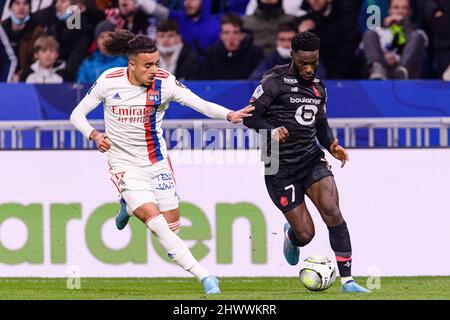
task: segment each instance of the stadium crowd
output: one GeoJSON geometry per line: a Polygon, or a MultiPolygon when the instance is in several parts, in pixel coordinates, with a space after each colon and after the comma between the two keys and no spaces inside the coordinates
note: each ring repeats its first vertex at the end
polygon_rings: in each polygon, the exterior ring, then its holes
{"type": "Polygon", "coordinates": [[[324,79],[442,79],[450,81],[450,1],[446,0],[158,0],[7,0],[0,3],[1,22],[0,29],[0,82],[48,83],[75,82],[92,84],[102,72],[112,67],[126,66],[127,58],[106,56],[103,45],[115,28],[124,28],[136,34],[144,34],[155,40],[161,56],[160,66],[169,71],[182,80],[225,79],[259,79],[269,68],[288,63],[290,59],[290,41],[297,32],[310,30],[321,38],[321,54],[317,74],[324,79]],[[373,5],[378,5],[378,10],[373,11],[373,5]]]}

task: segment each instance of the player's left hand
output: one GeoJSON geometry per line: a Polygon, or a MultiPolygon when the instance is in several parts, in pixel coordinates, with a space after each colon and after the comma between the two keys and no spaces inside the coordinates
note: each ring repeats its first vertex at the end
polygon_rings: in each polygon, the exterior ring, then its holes
{"type": "Polygon", "coordinates": [[[333,143],[331,144],[330,149],[331,154],[337,159],[341,161],[341,168],[343,168],[344,167],[346,162],[349,161],[349,156],[347,152],[343,147],[338,144],[338,139],[335,139],[333,143]]]}
{"type": "Polygon", "coordinates": [[[249,105],[244,108],[240,110],[236,111],[229,112],[227,116],[227,120],[235,124],[238,123],[242,122],[243,119],[252,116],[252,112],[255,108],[254,106],[250,105],[249,105]]]}

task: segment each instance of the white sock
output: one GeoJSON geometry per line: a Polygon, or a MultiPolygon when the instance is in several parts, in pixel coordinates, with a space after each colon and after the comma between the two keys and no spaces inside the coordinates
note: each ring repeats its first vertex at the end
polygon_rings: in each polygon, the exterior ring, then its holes
{"type": "Polygon", "coordinates": [[[169,226],[163,215],[160,214],[156,217],[149,220],[145,223],[148,229],[153,232],[161,244],[168,253],[169,257],[171,258],[185,270],[193,274],[196,278],[200,280],[210,275],[210,273],[203,268],[194,257],[184,242],[174,232],[170,230],[169,226]]]}
{"type": "Polygon", "coordinates": [[[128,214],[130,217],[133,216],[133,212],[131,208],[127,205],[126,206],[126,210],[128,214]]]}
{"type": "Polygon", "coordinates": [[[353,277],[351,276],[349,277],[341,277],[341,283],[342,285],[346,283],[351,280],[353,280],[353,277]]]}

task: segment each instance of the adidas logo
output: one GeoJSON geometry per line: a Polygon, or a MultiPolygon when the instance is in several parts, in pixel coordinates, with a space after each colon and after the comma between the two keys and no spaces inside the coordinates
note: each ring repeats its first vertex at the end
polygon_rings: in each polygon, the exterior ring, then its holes
{"type": "Polygon", "coordinates": [[[121,99],[120,95],[118,94],[120,93],[116,93],[113,97],[112,99],[121,99]]]}

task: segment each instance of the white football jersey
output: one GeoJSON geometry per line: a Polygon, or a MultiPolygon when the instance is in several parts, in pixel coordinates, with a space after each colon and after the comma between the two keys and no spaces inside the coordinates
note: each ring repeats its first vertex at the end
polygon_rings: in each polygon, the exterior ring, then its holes
{"type": "Polygon", "coordinates": [[[155,163],[167,157],[167,149],[161,126],[162,119],[170,101],[175,101],[188,106],[212,118],[225,119],[230,110],[216,104],[205,101],[193,93],[168,72],[163,69],[159,69],[151,87],[136,86],[131,84],[128,78],[127,68],[120,67],[107,70],[101,75],[72,113],[71,120],[74,125],[87,139],[94,128],[86,121],[86,114],[93,110],[103,101],[104,108],[105,130],[112,145],[108,152],[109,163],[114,169],[129,165],[144,166],[155,163]]]}

